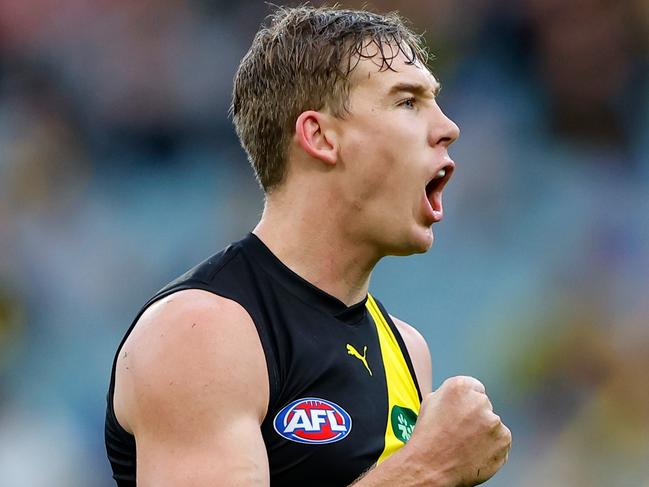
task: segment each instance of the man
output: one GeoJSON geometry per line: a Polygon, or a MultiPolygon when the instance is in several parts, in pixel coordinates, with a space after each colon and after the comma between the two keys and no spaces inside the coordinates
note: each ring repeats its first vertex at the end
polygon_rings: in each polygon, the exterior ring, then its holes
{"type": "Polygon", "coordinates": [[[455,169],[447,148],[459,135],[457,126],[442,113],[435,100],[440,85],[426,67],[425,50],[398,17],[324,8],[277,9],[269,24],[257,34],[236,75],[232,109],[236,129],[267,197],[262,218],[252,233],[169,284],[143,308],[118,350],[109,395],[106,429],[108,453],[118,485],[161,486],[294,486],[474,486],[491,477],[505,461],[512,437],[493,410],[481,382],[469,377],[450,378],[435,392],[431,392],[431,363],[427,345],[418,331],[392,316],[367,292],[372,269],[383,256],[424,252],[433,244],[432,224],[442,220],[442,191],[455,169]]]}

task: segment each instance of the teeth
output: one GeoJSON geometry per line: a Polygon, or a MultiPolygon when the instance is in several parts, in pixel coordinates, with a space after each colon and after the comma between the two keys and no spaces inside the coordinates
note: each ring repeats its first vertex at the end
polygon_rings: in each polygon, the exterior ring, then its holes
{"type": "Polygon", "coordinates": [[[436,175],[436,178],[441,178],[445,177],[446,173],[446,170],[444,169],[440,169],[436,175]]]}

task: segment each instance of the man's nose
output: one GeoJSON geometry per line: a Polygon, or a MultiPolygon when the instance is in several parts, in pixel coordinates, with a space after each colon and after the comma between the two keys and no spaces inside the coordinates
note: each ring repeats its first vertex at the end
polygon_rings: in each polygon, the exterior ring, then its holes
{"type": "Polygon", "coordinates": [[[433,146],[441,145],[447,147],[452,144],[455,140],[459,138],[460,130],[456,123],[446,116],[441,109],[437,106],[434,123],[430,135],[430,144],[433,146]]]}

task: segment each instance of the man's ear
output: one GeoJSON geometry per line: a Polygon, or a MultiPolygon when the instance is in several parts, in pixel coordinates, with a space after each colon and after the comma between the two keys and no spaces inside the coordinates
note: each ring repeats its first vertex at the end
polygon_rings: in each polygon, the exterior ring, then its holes
{"type": "Polygon", "coordinates": [[[326,130],[326,125],[330,116],[316,111],[306,111],[301,113],[296,122],[295,131],[295,136],[298,143],[303,150],[311,156],[333,166],[337,161],[337,146],[334,132],[330,130],[326,130]]]}

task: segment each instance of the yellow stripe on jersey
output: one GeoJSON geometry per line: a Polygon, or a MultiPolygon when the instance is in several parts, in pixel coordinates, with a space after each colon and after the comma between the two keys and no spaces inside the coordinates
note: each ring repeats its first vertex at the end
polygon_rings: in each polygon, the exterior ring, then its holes
{"type": "Polygon", "coordinates": [[[385,436],[385,444],[384,449],[377,462],[380,463],[406,443],[409,439],[420,409],[419,397],[415,383],[398,342],[393,332],[372,296],[368,294],[366,306],[375,323],[378,335],[385,372],[389,405],[385,436]]]}

